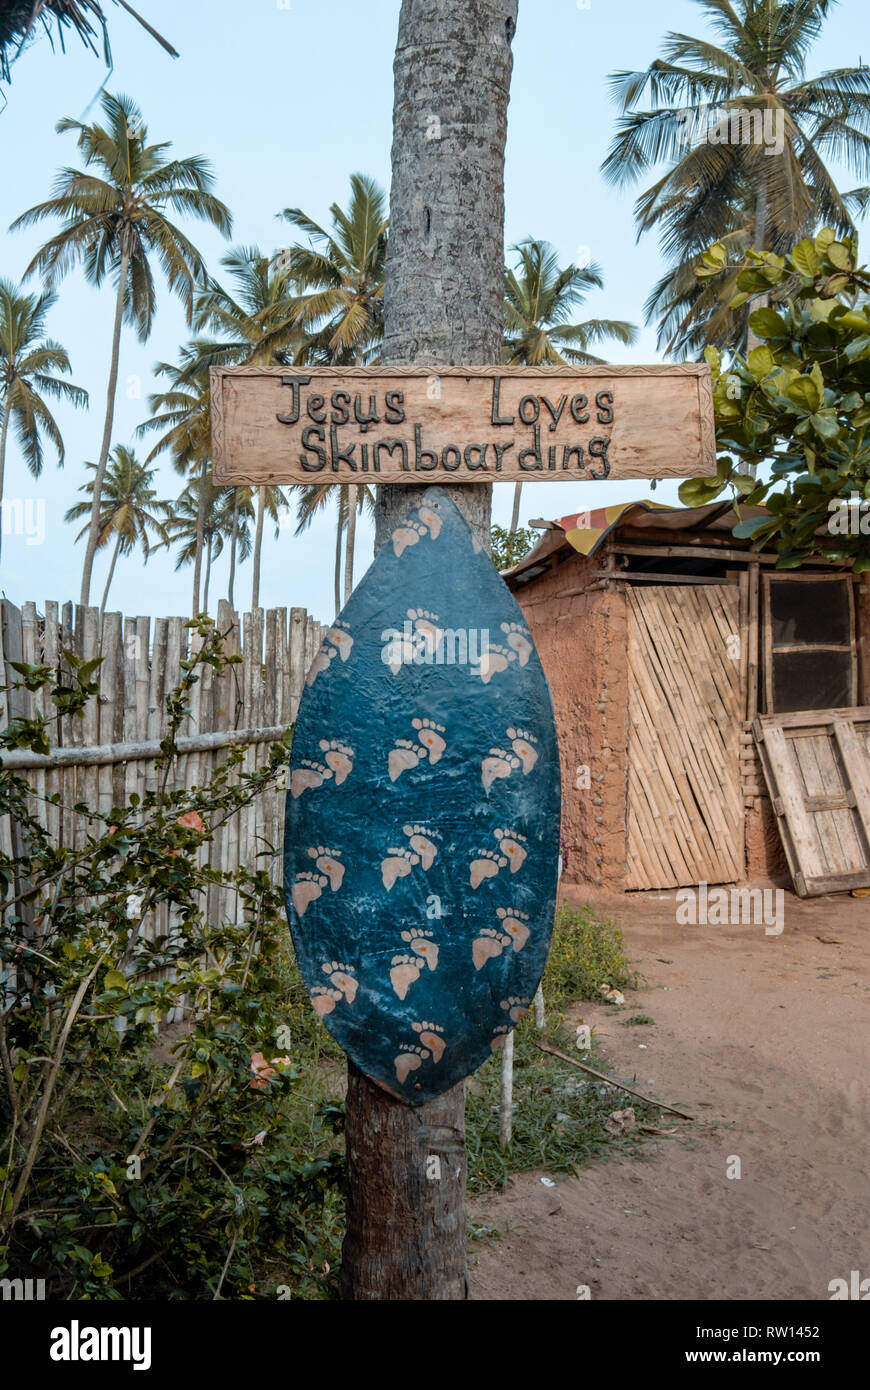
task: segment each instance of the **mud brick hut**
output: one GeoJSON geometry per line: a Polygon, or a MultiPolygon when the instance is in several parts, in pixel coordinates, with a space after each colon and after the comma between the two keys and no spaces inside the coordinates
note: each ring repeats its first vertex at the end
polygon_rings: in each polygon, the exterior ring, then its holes
{"type": "Polygon", "coordinates": [[[642,501],[585,512],[550,523],[537,546],[504,576],[523,609],[551,684],[561,748],[566,879],[620,891],[767,880],[792,883],[801,896],[870,885],[870,587],[843,564],[814,563],[796,571],[775,570],[775,553],[758,553],[732,536],[733,510],[720,502],[691,510],[642,501]]]}

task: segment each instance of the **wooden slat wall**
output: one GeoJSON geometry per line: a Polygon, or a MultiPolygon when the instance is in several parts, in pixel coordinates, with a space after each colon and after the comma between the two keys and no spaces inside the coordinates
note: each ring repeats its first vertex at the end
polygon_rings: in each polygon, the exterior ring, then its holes
{"type": "MultiPolygon", "coordinates": [[[[101,633],[98,609],[46,602],[44,618],[32,602],[19,609],[6,599],[0,605],[0,684],[19,679],[7,662],[21,660],[63,668],[63,648],[87,658],[102,655],[99,695],[88,701],[83,719],[58,719],[51,739],[52,747],[84,747],[161,738],[165,732],[164,697],[180,680],[180,662],[187,657],[190,634],[182,617],[154,619],[105,613],[101,633]]],[[[181,735],[274,727],[294,721],[308,668],[328,628],[300,609],[277,608],[238,616],[221,600],[217,617],[218,630],[228,634],[226,650],[243,655],[243,663],[215,675],[210,667],[201,668],[181,735]]],[[[154,760],[141,759],[107,765],[28,771],[35,812],[59,843],[75,848],[85,842],[87,821],[72,811],[78,801],[104,812],[158,784],[154,760]],[[43,797],[60,791],[61,805],[47,805],[43,797]]],[[[214,865],[232,872],[239,864],[269,866],[277,884],[282,875],[281,843],[283,832],[283,795],[267,792],[218,830],[212,843],[200,851],[214,865]]],[[[190,752],[178,758],[171,789],[202,784],[226,754],[225,748],[190,752]]],[[[0,694],[0,728],[14,717],[31,717],[42,699],[21,690],[0,694]]],[[[235,920],[236,896],[224,888],[210,890],[208,909],[211,919],[235,920]]],[[[0,845],[5,853],[20,852],[17,828],[0,815],[0,845]]],[[[167,932],[172,926],[165,905],[145,927],[146,932],[167,932]]],[[[248,747],[244,767],[254,769],[266,753],[266,744],[248,747]]]]}
{"type": "Polygon", "coordinates": [[[797,894],[804,897],[870,885],[870,708],[862,707],[757,717],[752,727],[797,894]]]}
{"type": "Polygon", "coordinates": [[[734,585],[627,587],[629,606],[629,662],[628,889],[664,888],[740,880],[743,863],[743,800],[740,771],[740,737],[743,703],[739,588],[734,585]]]}

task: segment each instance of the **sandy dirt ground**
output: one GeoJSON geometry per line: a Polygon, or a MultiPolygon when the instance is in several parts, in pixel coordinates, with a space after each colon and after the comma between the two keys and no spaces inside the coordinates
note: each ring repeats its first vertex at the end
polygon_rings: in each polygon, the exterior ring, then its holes
{"type": "MultiPolygon", "coordinates": [[[[604,896],[566,888],[562,898],[575,905],[585,902],[621,923],[633,965],[645,979],[640,989],[626,992],[626,1014],[648,1013],[655,1026],[625,1027],[606,1008],[582,1005],[582,1018],[596,1026],[613,1075],[698,1117],[700,1126],[662,1117],[678,1133],[652,1141],[641,1158],[601,1162],[545,1187],[539,1172],[520,1175],[506,1192],[473,1200],[470,1214],[502,1233],[481,1246],[473,1259],[472,1296],[485,1300],[575,1300],[584,1284],[593,1300],[766,1299],[830,1299],[829,1282],[855,1270],[870,1278],[870,900],[839,895],[802,902],[786,892],[783,935],[768,937],[760,926],[677,926],[675,893],[604,896]],[[726,1176],[733,1155],[740,1159],[741,1177],[726,1176]]],[[[632,1103],[620,1096],[613,1108],[632,1103]]]]}

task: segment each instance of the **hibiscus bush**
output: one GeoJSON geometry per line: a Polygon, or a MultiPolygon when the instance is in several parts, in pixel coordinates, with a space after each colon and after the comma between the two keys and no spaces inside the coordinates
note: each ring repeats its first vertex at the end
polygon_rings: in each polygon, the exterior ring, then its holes
{"type": "MultiPolygon", "coordinates": [[[[330,1048],[324,1029],[316,1034],[289,944],[282,895],[268,872],[276,847],[265,847],[258,862],[230,873],[212,868],[199,850],[244,804],[283,783],[290,739],[272,745],[260,768],[245,770],[242,749],[231,749],[203,786],[172,790],[177,735],[204,663],[219,669],[230,661],[212,622],[201,618],[193,626],[202,648],[184,667],[180,686],[168,696],[157,789],[103,814],[84,804],[74,808],[87,830],[76,850],[56,846],[41,826],[28,782],[0,766],[0,814],[13,818],[13,854],[0,854],[0,1272],[8,1278],[44,1278],[48,1299],[320,1297],[327,1293],[343,1163],[334,1139],[341,1113],[299,1094],[297,1055],[330,1048]],[[209,887],[228,889],[237,909],[225,917],[207,913],[209,887]],[[167,935],[142,930],[162,903],[171,908],[167,935]],[[182,1005],[183,1021],[165,1022],[182,1005]]],[[[48,724],[60,713],[78,716],[92,693],[94,665],[65,652],[64,676],[47,667],[16,664],[17,683],[40,696],[42,711],[0,732],[0,752],[22,748],[46,753],[48,724]]]]}
{"type": "MultiPolygon", "coordinates": [[[[680,498],[687,506],[701,505],[730,490],[738,517],[734,535],[751,539],[757,548],[772,540],[779,552],[778,567],[796,568],[813,556],[851,560],[856,573],[870,568],[870,273],[859,261],[857,241],[824,227],[814,238],[803,238],[786,257],[749,250],[741,266],[732,308],[755,299],[773,299],[750,313],[749,326],[760,342],[744,356],[737,354],[725,361],[713,347],[704,354],[712,369],[718,449],[717,477],[689,480],[680,486],[680,498]],[[740,502],[765,505],[771,515],[740,518],[740,502]]],[[[718,242],[703,255],[697,274],[702,278],[722,277],[729,269],[725,246],[718,242]]]]}

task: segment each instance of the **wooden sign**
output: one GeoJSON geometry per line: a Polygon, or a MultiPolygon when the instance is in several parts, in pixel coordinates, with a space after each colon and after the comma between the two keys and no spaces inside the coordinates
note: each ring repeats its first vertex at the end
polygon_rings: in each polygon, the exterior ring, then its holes
{"type": "Polygon", "coordinates": [[[212,461],[214,483],[251,485],[323,482],[376,484],[583,480],[712,476],[717,469],[710,369],[706,364],[650,366],[554,367],[266,368],[211,368],[212,461]]]}

